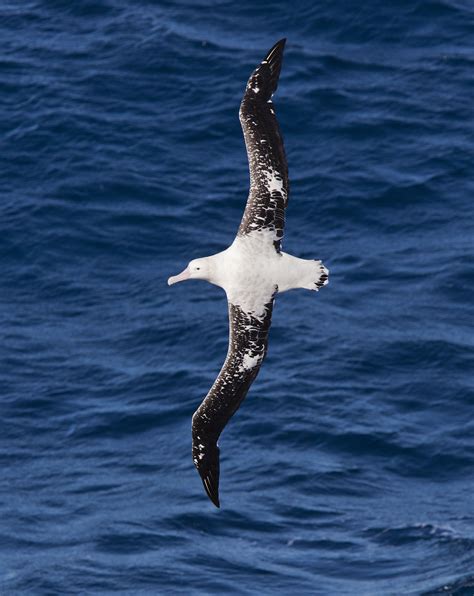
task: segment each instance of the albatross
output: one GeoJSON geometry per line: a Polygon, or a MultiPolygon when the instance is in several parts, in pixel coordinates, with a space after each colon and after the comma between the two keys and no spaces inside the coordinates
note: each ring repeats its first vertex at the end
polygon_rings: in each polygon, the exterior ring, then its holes
{"type": "Polygon", "coordinates": [[[213,385],[192,418],[192,449],[193,461],[200,475],[207,495],[216,507],[220,507],[219,494],[219,453],[218,440],[227,423],[240,406],[259,371],[267,351],[267,344],[275,297],[279,293],[298,288],[316,291],[328,283],[328,271],[320,260],[308,260],[289,255],[281,250],[289,188],[287,163],[282,137],[271,98],[277,89],[286,38],[275,44],[249,78],[240,107],[239,115],[245,141],[250,171],[250,190],[243,216],[236,237],[230,246],[221,252],[208,257],[191,260],[183,272],[168,279],[168,285],[190,279],[205,280],[224,289],[228,302],[229,326],[229,343],[227,357],[213,385]]]}

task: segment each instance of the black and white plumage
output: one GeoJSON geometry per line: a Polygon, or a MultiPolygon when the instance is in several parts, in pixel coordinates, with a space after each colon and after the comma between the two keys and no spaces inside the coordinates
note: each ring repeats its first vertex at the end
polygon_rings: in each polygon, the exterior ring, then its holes
{"type": "Polygon", "coordinates": [[[281,40],[272,49],[264,60],[252,74],[247,84],[240,108],[239,115],[244,135],[249,164],[250,178],[250,192],[243,218],[238,233],[243,236],[254,230],[265,228],[273,231],[275,246],[279,252],[285,219],[285,209],[287,205],[289,191],[287,162],[282,138],[272,101],[272,95],[276,90],[281,69],[283,50],[286,40],[281,40]]]}
{"type": "Polygon", "coordinates": [[[296,288],[305,288],[316,291],[328,283],[328,271],[320,261],[299,259],[280,251],[289,189],[287,163],[282,138],[272,102],[272,95],[276,90],[280,73],[285,42],[284,38],[276,44],[249,78],[240,109],[240,119],[244,135],[250,169],[250,191],[243,217],[236,238],[227,249],[215,255],[191,261],[183,273],[168,279],[168,285],[188,279],[204,279],[224,289],[227,295],[229,311],[229,348],[223,367],[209,392],[193,416],[192,427],[192,445],[193,459],[210,500],[219,508],[219,448],[217,442],[221,433],[246,396],[250,386],[256,377],[266,354],[274,300],[277,293],[296,288]]]}

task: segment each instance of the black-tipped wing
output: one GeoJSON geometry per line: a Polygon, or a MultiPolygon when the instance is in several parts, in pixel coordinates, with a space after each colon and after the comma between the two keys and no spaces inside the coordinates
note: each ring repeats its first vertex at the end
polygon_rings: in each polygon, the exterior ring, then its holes
{"type": "Polygon", "coordinates": [[[201,477],[207,494],[216,507],[219,507],[219,451],[217,440],[229,420],[237,410],[246,396],[250,386],[257,375],[267,350],[267,341],[271,320],[273,305],[273,295],[269,295],[264,310],[264,314],[260,317],[247,313],[240,307],[229,303],[229,347],[225,362],[215,382],[204,400],[193,416],[192,427],[192,441],[193,460],[201,477]]]}
{"type": "Polygon", "coordinates": [[[271,98],[277,88],[282,62],[285,38],[276,44],[252,74],[247,84],[240,108],[240,120],[244,135],[250,169],[250,191],[244,214],[238,231],[238,235],[245,235],[257,230],[269,230],[269,240],[273,242],[277,251],[280,251],[280,242],[283,235],[285,216],[289,190],[287,162],[282,138],[271,98]]]}

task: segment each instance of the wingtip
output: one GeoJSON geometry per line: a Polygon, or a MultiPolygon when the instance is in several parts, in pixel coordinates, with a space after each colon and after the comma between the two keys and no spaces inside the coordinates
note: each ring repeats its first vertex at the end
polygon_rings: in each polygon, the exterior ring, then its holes
{"type": "Polygon", "coordinates": [[[218,508],[220,508],[219,491],[219,480],[214,478],[212,472],[209,470],[207,474],[200,472],[202,471],[198,468],[206,493],[209,498],[214,505],[218,508]]]}
{"type": "Polygon", "coordinates": [[[248,81],[243,101],[247,100],[252,102],[265,103],[269,101],[277,89],[283,60],[283,52],[286,41],[286,38],[282,38],[273,46],[259,65],[253,72],[248,81]]]}
{"type": "Polygon", "coordinates": [[[218,491],[218,484],[214,484],[209,477],[202,477],[203,484],[205,489],[206,493],[211,501],[215,506],[215,507],[220,508],[220,503],[218,491]]]}
{"type": "Polygon", "coordinates": [[[286,44],[287,38],[285,37],[283,38],[282,38],[275,43],[272,48],[268,53],[270,54],[272,51],[278,47],[282,47],[286,44]]]}
{"type": "Polygon", "coordinates": [[[274,61],[277,59],[281,61],[284,48],[286,44],[287,38],[282,38],[274,44],[267,54],[263,61],[268,63],[274,61]]]}
{"type": "Polygon", "coordinates": [[[193,460],[200,476],[207,495],[213,504],[220,509],[219,490],[219,474],[220,470],[219,459],[219,448],[214,441],[210,442],[202,441],[199,435],[193,438],[193,460]]]}

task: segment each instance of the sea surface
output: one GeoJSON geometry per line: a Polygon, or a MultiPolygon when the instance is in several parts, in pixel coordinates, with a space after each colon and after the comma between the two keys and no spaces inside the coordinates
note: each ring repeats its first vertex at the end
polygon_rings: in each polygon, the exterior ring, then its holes
{"type": "Polygon", "coordinates": [[[0,14],[0,594],[42,594],[435,595],[474,595],[474,3],[470,0],[319,1],[142,0],[2,0],[0,14]],[[288,38],[280,86],[274,99],[286,146],[292,185],[283,250],[305,258],[321,258],[330,271],[330,284],[319,292],[294,291],[277,297],[267,359],[244,404],[221,436],[221,510],[208,501],[191,458],[191,417],[218,373],[227,351],[227,307],[223,290],[199,281],[167,287],[166,279],[182,270],[190,259],[218,252],[233,242],[249,189],[247,161],[237,112],[248,75],[279,38],[288,38]]]}

